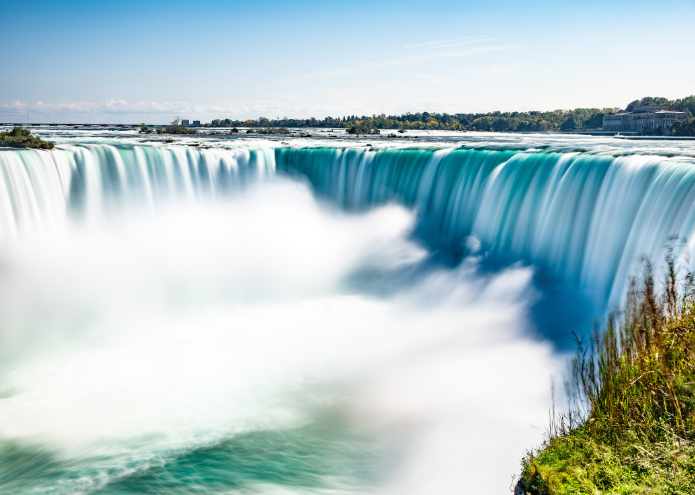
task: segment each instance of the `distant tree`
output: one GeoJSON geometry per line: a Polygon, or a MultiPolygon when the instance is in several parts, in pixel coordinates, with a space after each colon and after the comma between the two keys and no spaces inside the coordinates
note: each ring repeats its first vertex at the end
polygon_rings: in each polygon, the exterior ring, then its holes
{"type": "Polygon", "coordinates": [[[148,128],[146,124],[145,123],[141,123],[139,127],[139,133],[144,133],[149,134],[153,132],[152,129],[148,128]]]}
{"type": "Polygon", "coordinates": [[[346,131],[348,134],[352,134],[357,136],[358,138],[360,134],[364,134],[364,129],[358,124],[352,124],[347,127],[346,131]]]}
{"type": "Polygon", "coordinates": [[[579,122],[577,120],[576,116],[573,115],[568,118],[561,124],[560,129],[563,131],[577,130],[580,126],[579,122]]]}
{"type": "Polygon", "coordinates": [[[376,126],[373,120],[367,119],[368,120],[356,121],[348,126],[346,130],[347,133],[352,134],[358,136],[361,134],[380,134],[380,130],[376,126]]]}
{"type": "MultiPolygon", "coordinates": [[[[453,114],[420,112],[397,115],[374,114],[370,116],[347,115],[337,119],[329,116],[324,118],[294,119],[287,118],[271,120],[261,117],[256,120],[215,119],[212,124],[220,126],[254,128],[257,133],[261,128],[266,134],[268,127],[279,133],[279,127],[292,127],[303,128],[312,127],[345,128],[349,134],[356,135],[375,133],[379,129],[429,129],[472,130],[496,132],[523,131],[549,131],[596,128],[601,128],[603,115],[610,115],[623,111],[623,108],[577,108],[572,110],[513,112],[496,111],[487,113],[453,114]]],[[[695,95],[679,100],[671,101],[661,97],[647,97],[631,102],[628,108],[632,109],[635,105],[666,104],[671,110],[684,111],[688,117],[695,115],[695,95]]]]}
{"type": "Polygon", "coordinates": [[[683,121],[677,121],[672,125],[671,130],[671,135],[676,136],[695,136],[695,118],[690,118],[683,121]]]}
{"type": "Polygon", "coordinates": [[[602,128],[603,122],[604,113],[597,113],[592,116],[584,121],[581,128],[588,129],[595,129],[602,128]]]}
{"type": "Polygon", "coordinates": [[[672,100],[662,97],[645,97],[640,100],[636,100],[630,103],[626,108],[626,112],[631,112],[635,106],[652,105],[665,105],[669,106],[673,104],[672,100]]]}
{"type": "Polygon", "coordinates": [[[695,115],[695,95],[678,100],[676,100],[672,106],[673,110],[685,112],[687,113],[689,118],[695,115]]]}

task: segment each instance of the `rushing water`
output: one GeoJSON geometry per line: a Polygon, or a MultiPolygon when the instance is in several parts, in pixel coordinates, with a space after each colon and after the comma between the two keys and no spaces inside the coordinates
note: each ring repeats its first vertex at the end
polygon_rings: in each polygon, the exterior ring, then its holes
{"type": "Polygon", "coordinates": [[[284,143],[266,139],[187,138],[177,143],[142,143],[127,133],[55,131],[57,150],[0,150],[0,486],[3,493],[408,493],[505,493],[523,450],[539,440],[549,405],[548,375],[563,373],[561,346],[572,325],[542,318],[552,310],[540,301],[557,301],[565,319],[577,305],[576,325],[586,325],[620,297],[641,256],[660,259],[669,235],[695,239],[695,159],[689,142],[636,142],[584,137],[425,134],[416,140],[356,140],[322,137],[284,143]]]}

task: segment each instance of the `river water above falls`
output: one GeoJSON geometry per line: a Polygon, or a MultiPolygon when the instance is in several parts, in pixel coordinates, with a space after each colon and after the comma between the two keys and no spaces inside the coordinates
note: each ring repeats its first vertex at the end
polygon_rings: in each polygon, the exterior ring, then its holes
{"type": "Polygon", "coordinates": [[[626,141],[594,137],[431,133],[412,140],[331,138],[322,130],[310,139],[285,140],[193,136],[171,144],[123,132],[54,131],[45,137],[57,142],[54,151],[0,150],[0,488],[3,493],[347,493],[402,494],[505,493],[525,449],[540,441],[550,405],[548,375],[560,377],[571,330],[582,332],[624,294],[626,281],[646,255],[658,266],[668,239],[676,234],[684,252],[695,237],[695,146],[688,142],[626,141]]]}

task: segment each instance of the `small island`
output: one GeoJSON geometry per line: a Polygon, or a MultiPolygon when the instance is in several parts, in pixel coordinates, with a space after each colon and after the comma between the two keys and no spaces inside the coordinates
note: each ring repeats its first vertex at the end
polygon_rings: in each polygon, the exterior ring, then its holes
{"type": "MultiPolygon", "coordinates": [[[[156,129],[157,134],[198,134],[198,131],[195,129],[191,129],[181,124],[181,120],[179,116],[176,116],[174,120],[167,127],[161,128],[156,129]]],[[[150,134],[154,131],[148,127],[145,123],[141,123],[139,127],[140,127],[138,132],[142,134],[150,134]]]]}
{"type": "Polygon", "coordinates": [[[44,141],[38,137],[32,136],[30,131],[20,126],[15,126],[11,131],[5,132],[0,132],[0,147],[24,148],[43,149],[51,149],[55,146],[53,142],[44,141]]]}

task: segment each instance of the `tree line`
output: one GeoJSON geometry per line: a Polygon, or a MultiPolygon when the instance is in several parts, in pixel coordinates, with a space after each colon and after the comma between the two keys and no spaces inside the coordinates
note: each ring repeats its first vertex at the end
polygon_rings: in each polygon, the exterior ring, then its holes
{"type": "Polygon", "coordinates": [[[288,127],[303,128],[324,128],[369,129],[373,133],[373,129],[397,129],[483,131],[503,132],[516,131],[541,131],[584,130],[601,129],[603,116],[631,110],[636,105],[667,105],[671,110],[687,112],[689,119],[695,112],[695,95],[673,101],[662,97],[647,97],[631,102],[624,110],[620,108],[579,108],[568,110],[514,112],[460,113],[456,114],[421,112],[398,115],[350,115],[339,117],[314,118],[302,119],[283,118],[269,119],[264,117],[248,120],[216,119],[205,126],[234,128],[239,127],[266,128],[288,127]]]}

